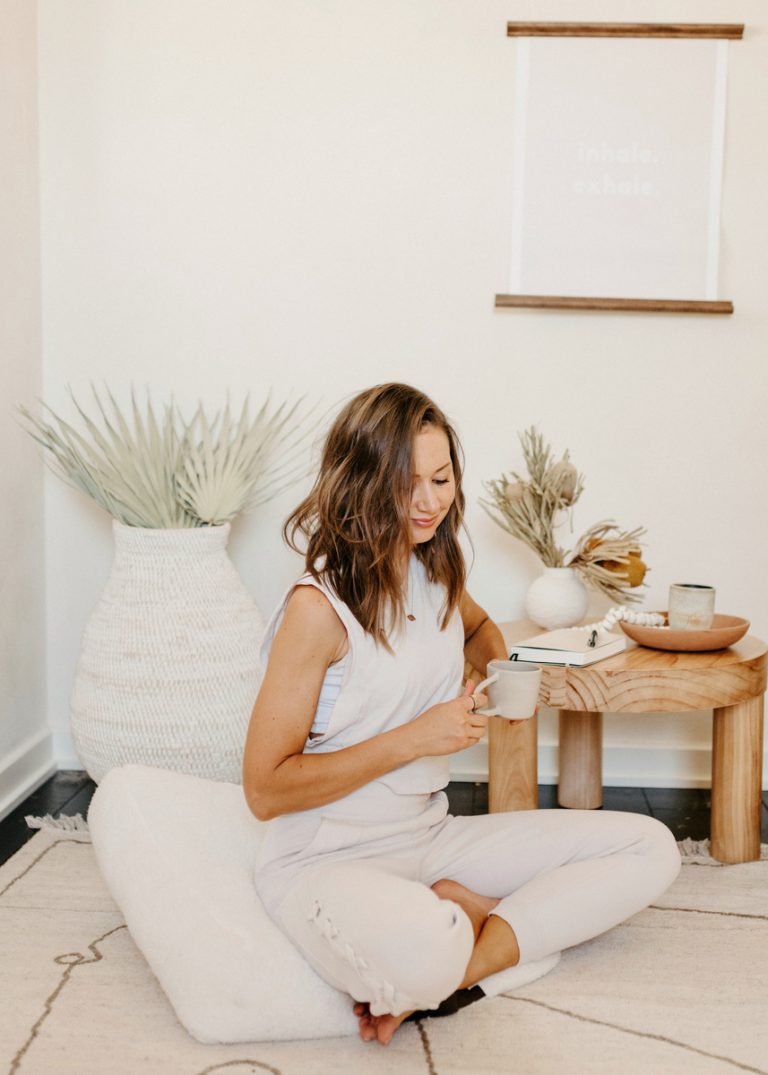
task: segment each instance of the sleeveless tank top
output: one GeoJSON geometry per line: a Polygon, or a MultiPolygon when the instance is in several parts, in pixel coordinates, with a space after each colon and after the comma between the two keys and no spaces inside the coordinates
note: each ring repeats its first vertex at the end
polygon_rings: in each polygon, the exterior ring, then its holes
{"type": "MultiPolygon", "coordinates": [[[[318,711],[304,753],[336,751],[407,723],[431,706],[459,695],[463,671],[463,627],[460,614],[455,610],[444,631],[440,627],[445,596],[445,587],[429,582],[423,564],[414,556],[410,557],[406,609],[409,617],[390,638],[391,654],[366,633],[346,605],[328,586],[306,574],[290,587],[267,626],[261,651],[262,661],[265,665],[276,633],[282,621],[288,600],[296,585],[316,586],[326,596],[348,633],[348,655],[336,666],[331,666],[331,675],[343,664],[340,687],[330,714],[324,713],[328,724],[322,729],[318,711]]],[[[382,776],[379,780],[398,793],[429,793],[443,788],[449,781],[449,758],[445,756],[419,759],[382,776]]]]}
{"type": "MultiPolygon", "coordinates": [[[[462,681],[464,632],[460,613],[455,610],[444,630],[440,630],[445,596],[445,587],[429,582],[422,563],[414,555],[410,558],[406,610],[410,617],[390,637],[391,653],[366,634],[347,606],[325,584],[305,575],[289,589],[267,626],[261,652],[265,666],[289,598],[296,585],[314,586],[324,593],[347,631],[349,649],[345,658],[330,668],[342,678],[337,692],[329,682],[331,696],[336,695],[332,708],[319,706],[303,751],[308,754],[336,751],[408,723],[431,706],[459,696],[462,681]]],[[[411,831],[416,832],[440,821],[447,812],[447,801],[441,790],[449,781],[449,756],[420,758],[387,773],[337,801],[318,807],[279,816],[270,821],[257,857],[256,888],[271,914],[296,871],[308,861],[333,853],[364,855],[366,845],[411,831]]]]}

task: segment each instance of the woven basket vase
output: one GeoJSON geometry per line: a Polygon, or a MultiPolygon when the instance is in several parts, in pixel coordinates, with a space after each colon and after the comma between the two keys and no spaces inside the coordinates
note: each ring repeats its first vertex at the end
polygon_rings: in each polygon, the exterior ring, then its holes
{"type": "Polygon", "coordinates": [[[230,524],[207,528],[171,530],[134,528],[113,522],[116,551],[111,574],[85,629],[71,703],[71,730],[79,756],[90,777],[98,783],[111,768],[128,763],[141,763],[221,781],[240,782],[243,750],[249,717],[262,677],[258,653],[264,629],[262,617],[226,553],[230,524]]]}

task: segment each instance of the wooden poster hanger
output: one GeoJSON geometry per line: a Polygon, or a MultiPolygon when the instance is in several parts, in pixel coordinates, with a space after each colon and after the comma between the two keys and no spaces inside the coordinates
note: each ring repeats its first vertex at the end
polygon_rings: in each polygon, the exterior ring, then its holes
{"type": "MultiPolygon", "coordinates": [[[[744,24],[632,23],[571,22],[518,22],[507,22],[507,37],[571,37],[699,39],[742,40],[744,32],[744,24]]],[[[601,311],[665,312],[677,313],[732,314],[734,307],[731,301],[621,298],[614,297],[566,296],[535,294],[496,294],[495,307],[601,311]]]]}

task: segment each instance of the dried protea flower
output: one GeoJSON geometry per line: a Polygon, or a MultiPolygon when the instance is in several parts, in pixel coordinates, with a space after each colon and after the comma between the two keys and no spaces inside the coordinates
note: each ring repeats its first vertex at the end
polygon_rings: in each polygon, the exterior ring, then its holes
{"type": "Polygon", "coordinates": [[[591,584],[611,599],[629,603],[641,600],[640,596],[631,592],[642,585],[648,568],[642,558],[642,550],[638,539],[645,533],[641,527],[631,531],[620,531],[614,523],[607,521],[596,524],[581,539],[570,563],[579,573],[584,581],[591,584]]]}
{"type": "Polygon", "coordinates": [[[524,482],[520,481],[516,481],[507,485],[504,494],[504,499],[507,505],[511,507],[523,500],[525,494],[526,486],[524,482]]]}
{"type": "Polygon", "coordinates": [[[617,575],[626,579],[626,585],[630,588],[634,588],[642,584],[647,571],[647,566],[641,557],[641,551],[639,547],[628,552],[627,561],[623,562],[614,560],[596,561],[599,565],[617,575]]]}
{"type": "Polygon", "coordinates": [[[559,462],[553,465],[549,472],[549,476],[552,486],[558,489],[561,502],[564,505],[569,506],[575,502],[579,485],[579,477],[575,466],[565,458],[559,462]]]}
{"type": "Polygon", "coordinates": [[[643,527],[624,532],[611,520],[605,520],[590,527],[570,554],[557,544],[555,531],[566,510],[571,509],[583,491],[583,480],[566,450],[559,461],[554,460],[551,448],[534,426],[519,435],[528,476],[514,472],[483,484],[490,498],[479,500],[482,507],[497,524],[532,550],[547,568],[572,567],[584,581],[615,602],[632,603],[643,599],[634,591],[642,584],[647,568],[641,557],[640,539],[645,532],[643,527]]]}

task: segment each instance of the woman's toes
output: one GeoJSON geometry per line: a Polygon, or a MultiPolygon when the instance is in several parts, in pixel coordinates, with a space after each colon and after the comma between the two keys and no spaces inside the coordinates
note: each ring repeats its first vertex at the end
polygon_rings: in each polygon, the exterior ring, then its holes
{"type": "Polygon", "coordinates": [[[404,1020],[407,1012],[400,1016],[387,1015],[380,1017],[377,1029],[378,1042],[383,1045],[388,1045],[391,1041],[396,1031],[404,1020]]]}
{"type": "Polygon", "coordinates": [[[389,1044],[398,1028],[410,1013],[404,1013],[398,1016],[387,1014],[379,1016],[373,1016],[367,1013],[359,1017],[359,1033],[362,1040],[367,1042],[376,1041],[383,1045],[389,1044]]]}
{"type": "Polygon", "coordinates": [[[359,1033],[362,1040],[367,1042],[377,1040],[377,1028],[375,1019],[369,1015],[365,1015],[360,1018],[359,1025],[359,1033]]]}

